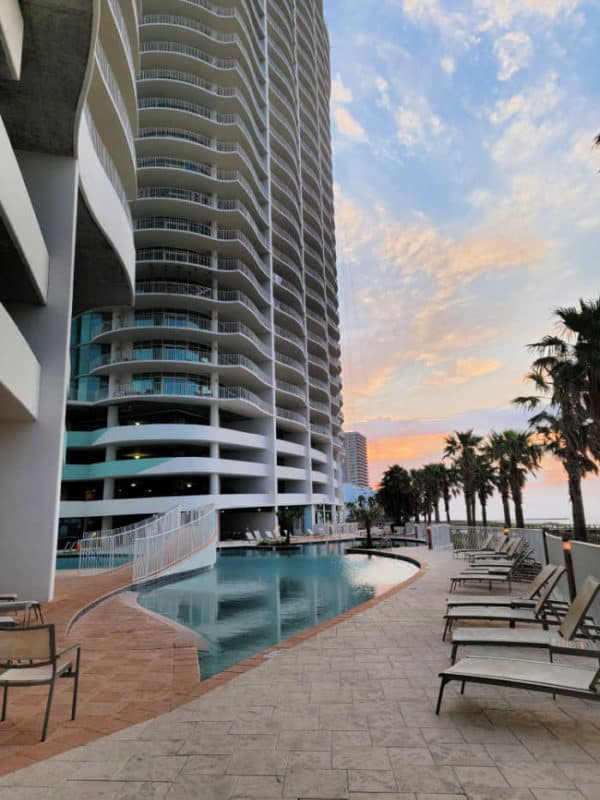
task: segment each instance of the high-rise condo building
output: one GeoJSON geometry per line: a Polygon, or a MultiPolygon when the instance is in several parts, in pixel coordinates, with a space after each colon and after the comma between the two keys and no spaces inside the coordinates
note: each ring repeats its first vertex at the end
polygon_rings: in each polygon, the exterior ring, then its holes
{"type": "Polygon", "coordinates": [[[137,82],[140,130],[136,140],[138,191],[132,207],[137,255],[135,308],[110,306],[77,316],[73,323],[72,376],[67,416],[68,435],[61,508],[61,537],[78,536],[84,530],[109,529],[176,505],[214,502],[220,513],[221,535],[247,527],[273,529],[278,514],[308,528],[335,515],[343,501],[341,467],[341,406],[340,355],[329,108],[330,80],[329,47],[321,0],[144,0],[139,23],[141,66],[137,82]]]}
{"type": "Polygon", "coordinates": [[[369,487],[367,443],[366,437],[357,432],[348,432],[344,434],[345,454],[343,471],[344,475],[344,483],[350,484],[360,487],[369,487]]]}
{"type": "Polygon", "coordinates": [[[45,0],[0,0],[0,323],[0,586],[3,592],[18,593],[21,597],[46,600],[53,592],[61,469],[63,460],[64,408],[69,376],[69,345],[72,307],[76,315],[100,305],[133,303],[135,254],[129,201],[137,196],[134,136],[137,131],[136,73],[139,67],[137,0],[109,0],[49,2],[45,0]]]}

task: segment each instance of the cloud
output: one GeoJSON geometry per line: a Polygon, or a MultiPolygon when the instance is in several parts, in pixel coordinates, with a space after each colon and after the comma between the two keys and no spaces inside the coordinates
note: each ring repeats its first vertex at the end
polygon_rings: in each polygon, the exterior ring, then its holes
{"type": "Polygon", "coordinates": [[[467,14],[459,11],[449,10],[443,7],[448,3],[437,0],[404,0],[403,5],[404,14],[415,24],[423,26],[431,26],[437,28],[442,37],[463,50],[477,42],[477,34],[470,22],[467,14]]]}
{"type": "Polygon", "coordinates": [[[397,126],[397,137],[402,144],[409,148],[421,145],[427,149],[431,147],[432,140],[442,135],[445,130],[443,122],[431,109],[427,100],[424,96],[413,93],[407,96],[404,103],[397,108],[394,115],[397,126]]]}
{"type": "Polygon", "coordinates": [[[347,138],[357,142],[367,142],[368,138],[363,127],[352,115],[345,107],[339,107],[334,110],[334,117],[338,132],[347,138]]]}
{"type": "Polygon", "coordinates": [[[349,88],[345,86],[339,73],[338,73],[331,83],[331,100],[333,104],[341,104],[350,103],[353,98],[352,92],[349,88]]]}
{"type": "Polygon", "coordinates": [[[499,68],[498,73],[498,79],[501,81],[507,81],[515,74],[529,65],[533,54],[533,44],[531,39],[528,34],[517,31],[507,33],[496,41],[494,45],[494,53],[497,59],[499,68]]]}
{"type": "Polygon", "coordinates": [[[355,142],[368,142],[368,137],[364,128],[348,109],[347,105],[353,101],[353,95],[352,90],[345,86],[339,72],[332,81],[331,96],[331,105],[333,118],[335,122],[337,132],[343,137],[355,142]]]}
{"type": "Polygon", "coordinates": [[[554,22],[561,16],[570,16],[580,4],[580,0],[474,0],[474,9],[482,19],[479,25],[485,29],[490,27],[507,28],[513,24],[514,20],[521,17],[536,18],[541,21],[554,22]]]}
{"type": "Polygon", "coordinates": [[[442,68],[447,74],[451,75],[455,72],[456,68],[456,63],[454,58],[450,57],[446,57],[441,59],[440,64],[442,68]]]}
{"type": "Polygon", "coordinates": [[[485,359],[474,357],[469,357],[465,358],[458,358],[448,368],[442,369],[433,369],[427,381],[428,385],[439,386],[455,385],[466,383],[475,378],[485,376],[497,371],[502,366],[501,362],[496,359],[485,359]]]}

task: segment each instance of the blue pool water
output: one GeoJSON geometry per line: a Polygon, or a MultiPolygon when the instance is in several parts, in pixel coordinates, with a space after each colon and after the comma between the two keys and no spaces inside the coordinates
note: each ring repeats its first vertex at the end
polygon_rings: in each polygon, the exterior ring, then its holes
{"type": "Polygon", "coordinates": [[[408,562],[355,554],[344,555],[342,543],[305,546],[301,551],[286,553],[261,552],[256,550],[221,551],[214,569],[180,581],[140,591],[138,601],[143,607],[163,615],[200,633],[210,647],[209,653],[199,653],[202,678],[207,678],[254,654],[304,630],[361,604],[412,576],[417,568],[408,562]]]}
{"type": "Polygon", "coordinates": [[[79,559],[77,555],[59,555],[56,559],[56,567],[58,570],[65,569],[78,569],[78,565],[79,559]]]}

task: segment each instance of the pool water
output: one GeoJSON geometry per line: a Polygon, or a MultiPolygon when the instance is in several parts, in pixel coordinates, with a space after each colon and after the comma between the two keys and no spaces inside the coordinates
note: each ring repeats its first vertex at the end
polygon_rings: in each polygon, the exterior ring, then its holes
{"type": "Polygon", "coordinates": [[[143,607],[163,615],[200,633],[209,645],[209,652],[199,654],[202,679],[207,678],[258,652],[365,602],[411,577],[418,568],[405,561],[355,554],[344,555],[343,544],[306,545],[300,552],[262,552],[252,549],[220,552],[214,569],[180,581],[139,591],[138,600],[143,607]]]}
{"type": "Polygon", "coordinates": [[[79,559],[78,555],[58,555],[56,559],[56,568],[59,570],[64,569],[68,569],[73,570],[78,569],[79,559]]]}

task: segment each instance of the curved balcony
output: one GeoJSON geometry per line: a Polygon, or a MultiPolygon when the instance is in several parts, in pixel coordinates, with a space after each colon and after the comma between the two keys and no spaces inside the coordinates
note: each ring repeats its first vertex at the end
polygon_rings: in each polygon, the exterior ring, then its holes
{"type": "Polygon", "coordinates": [[[328,359],[328,345],[327,340],[323,337],[316,336],[311,332],[307,330],[307,341],[312,345],[320,349],[322,354],[328,359]]]}
{"type": "Polygon", "coordinates": [[[301,262],[301,256],[302,248],[301,244],[295,241],[291,235],[287,233],[284,229],[275,223],[272,223],[272,239],[279,247],[283,247],[290,256],[298,258],[301,262]]]}
{"type": "Polygon", "coordinates": [[[144,70],[163,67],[177,69],[187,73],[190,67],[196,67],[203,71],[208,67],[214,70],[221,84],[246,88],[252,105],[258,116],[262,119],[264,114],[265,101],[263,88],[255,82],[251,83],[246,72],[237,59],[225,59],[217,58],[203,50],[187,44],[172,41],[153,40],[142,42],[140,49],[144,70]]]}
{"type": "Polygon", "coordinates": [[[332,435],[331,428],[320,423],[316,423],[311,420],[310,427],[311,435],[313,434],[321,438],[331,439],[332,435]]]}
{"type": "MultiPolygon", "coordinates": [[[[299,221],[296,221],[287,208],[272,197],[271,202],[272,214],[277,215],[277,221],[275,224],[282,230],[286,230],[297,243],[298,248],[301,248],[302,236],[299,221]]],[[[276,217],[272,215],[273,221],[276,217]]]]}
{"type": "Polygon", "coordinates": [[[296,411],[280,406],[276,406],[276,415],[278,423],[282,422],[284,423],[283,427],[289,427],[293,429],[297,428],[306,429],[308,424],[306,416],[296,411]]]}
{"type": "Polygon", "coordinates": [[[225,368],[228,374],[240,373],[239,375],[240,379],[247,380],[252,383],[256,382],[268,387],[272,385],[272,380],[270,374],[253,360],[242,354],[230,353],[219,353],[218,358],[218,364],[219,368],[225,368]]]}
{"type": "Polygon", "coordinates": [[[272,173],[271,176],[272,203],[275,203],[274,198],[278,196],[283,200],[283,202],[288,204],[289,213],[293,213],[295,216],[295,220],[299,226],[302,217],[301,213],[299,199],[299,195],[294,195],[288,186],[287,186],[272,173]]]}
{"type": "Polygon", "coordinates": [[[287,329],[279,325],[275,324],[274,332],[278,340],[277,346],[282,349],[292,346],[297,355],[298,351],[304,358],[305,347],[303,339],[302,339],[287,329]]]}
{"type": "Polygon", "coordinates": [[[294,119],[294,124],[290,125],[288,121],[272,106],[269,110],[271,127],[272,130],[274,122],[283,132],[285,137],[288,137],[293,143],[295,152],[299,152],[299,135],[297,122],[294,119]]]}
{"type": "Polygon", "coordinates": [[[325,319],[322,316],[320,317],[309,309],[306,309],[306,315],[308,323],[310,329],[316,329],[320,334],[323,341],[327,340],[327,328],[325,319]]]}
{"type": "Polygon", "coordinates": [[[264,181],[266,177],[265,165],[259,162],[255,164],[244,148],[237,142],[221,141],[185,129],[173,128],[141,128],[137,139],[139,155],[143,158],[148,147],[145,142],[150,142],[153,151],[152,155],[166,155],[173,152],[173,148],[181,152],[181,156],[194,158],[199,150],[207,150],[212,153],[212,157],[221,168],[231,168],[231,158],[235,158],[241,161],[242,168],[246,170],[246,177],[251,179],[254,183],[254,189],[265,195],[266,189],[264,181]],[[263,176],[259,177],[257,166],[262,168],[263,176]]]}
{"type": "Polygon", "coordinates": [[[304,363],[285,354],[277,351],[275,353],[275,361],[277,367],[281,367],[283,371],[292,370],[296,378],[300,375],[304,378],[305,374],[305,367],[304,363]]]}
{"type": "Polygon", "coordinates": [[[233,313],[237,319],[247,317],[244,321],[256,324],[257,322],[266,330],[270,330],[270,321],[265,314],[249,297],[239,290],[220,290],[214,291],[212,287],[186,282],[162,280],[144,280],[136,282],[136,307],[140,309],[155,305],[158,299],[168,298],[169,304],[177,308],[188,308],[195,306],[201,309],[219,308],[223,310],[228,305],[236,307],[233,313]]]}
{"type": "Polygon", "coordinates": [[[162,240],[167,244],[183,244],[187,238],[191,244],[195,244],[197,239],[211,241],[219,241],[221,251],[232,250],[234,256],[240,247],[254,258],[257,266],[264,271],[264,262],[247,236],[243,232],[233,229],[217,229],[209,223],[200,223],[181,218],[157,216],[158,217],[137,218],[134,223],[134,229],[137,233],[137,242],[143,244],[143,234],[160,232],[162,240]]]}
{"type": "Polygon", "coordinates": [[[259,352],[261,356],[270,357],[271,354],[269,345],[262,341],[253,330],[243,323],[234,321],[219,321],[217,330],[220,338],[225,336],[225,339],[234,338],[239,341],[243,341],[247,342],[249,346],[259,352]]]}
{"type": "Polygon", "coordinates": [[[308,362],[310,366],[317,369],[327,378],[329,377],[329,366],[327,362],[323,359],[318,357],[311,353],[308,353],[308,362]]]}
{"type": "Polygon", "coordinates": [[[110,374],[117,375],[133,370],[160,370],[173,368],[178,369],[184,368],[191,374],[206,374],[212,365],[210,349],[190,342],[181,342],[140,342],[133,348],[125,348],[112,355],[108,354],[100,356],[90,362],[90,375],[110,374]]]}
{"type": "Polygon", "coordinates": [[[275,245],[272,250],[273,263],[280,271],[283,270],[294,281],[301,285],[302,283],[302,270],[300,258],[296,263],[290,258],[283,253],[275,245]]]}
{"type": "Polygon", "coordinates": [[[304,309],[304,305],[302,289],[296,285],[274,272],[273,277],[273,288],[276,289],[278,288],[287,293],[288,297],[292,297],[298,304],[303,313],[304,309]]]}
{"type": "Polygon", "coordinates": [[[273,82],[269,82],[269,94],[275,99],[271,102],[275,105],[274,101],[278,101],[276,107],[283,111],[288,117],[292,124],[296,123],[297,117],[297,105],[295,101],[293,102],[287,97],[275,86],[273,82]]]}
{"type": "Polygon", "coordinates": [[[120,44],[119,50],[121,55],[117,57],[116,47],[114,57],[111,49],[111,60],[120,74],[127,75],[128,90],[132,111],[135,111],[136,95],[136,78],[139,66],[139,41],[137,25],[129,27],[123,14],[119,0],[108,0],[108,4],[111,14],[101,15],[100,20],[100,36],[104,41],[111,40],[118,40],[120,44]],[[107,29],[112,25],[114,36],[107,35],[107,29]]]}
{"type": "Polygon", "coordinates": [[[108,393],[106,398],[97,398],[103,400],[129,400],[133,398],[146,398],[151,397],[158,400],[166,400],[170,402],[175,398],[197,402],[201,400],[209,401],[214,399],[211,387],[198,376],[182,373],[153,373],[138,377],[134,377],[131,383],[117,385],[108,393]]]}
{"type": "Polygon", "coordinates": [[[275,387],[278,395],[281,394],[287,395],[287,402],[294,402],[304,406],[306,402],[306,392],[305,388],[296,384],[277,378],[275,387]]]}
{"type": "Polygon", "coordinates": [[[225,32],[211,28],[199,20],[189,17],[170,14],[146,14],[140,18],[140,30],[143,35],[147,28],[156,28],[165,32],[168,39],[179,37],[184,41],[195,41],[202,40],[209,47],[220,53],[223,48],[226,52],[233,50],[243,58],[250,65],[254,78],[259,83],[265,83],[263,55],[253,51],[251,55],[238,34],[234,32],[225,32]]]}
{"type": "Polygon", "coordinates": [[[269,248],[266,236],[258,227],[254,218],[251,213],[241,201],[234,199],[224,199],[196,191],[169,186],[145,186],[138,189],[136,212],[145,214],[164,213],[170,206],[182,204],[193,206],[186,209],[188,216],[192,215],[196,217],[196,221],[203,219],[207,214],[203,209],[209,208],[218,216],[223,216],[227,212],[232,212],[226,215],[237,217],[239,223],[247,225],[254,240],[254,244],[266,254],[269,248]]]}
{"type": "Polygon", "coordinates": [[[304,317],[286,304],[280,301],[275,298],[273,302],[273,307],[276,314],[283,315],[285,320],[289,323],[291,319],[295,323],[296,329],[303,333],[304,333],[304,317]]]}
{"type": "Polygon", "coordinates": [[[313,411],[316,413],[326,417],[329,421],[331,414],[331,409],[329,404],[318,401],[311,398],[309,402],[311,412],[313,411]]]}
{"type": "Polygon", "coordinates": [[[243,387],[229,387],[219,386],[219,401],[224,402],[234,410],[238,410],[247,411],[248,404],[252,405],[266,414],[270,413],[272,406],[253,392],[243,387]]]}
{"type": "Polygon", "coordinates": [[[145,96],[147,90],[155,90],[151,93],[158,93],[165,90],[165,82],[169,83],[169,96],[181,95],[181,98],[194,102],[198,100],[198,89],[211,97],[211,102],[225,112],[230,112],[229,103],[235,100],[246,116],[246,122],[255,129],[255,134],[259,142],[262,138],[265,127],[264,113],[256,110],[251,110],[245,97],[236,87],[223,87],[191,73],[182,71],[162,68],[141,69],[138,85],[138,90],[140,97],[145,96]],[[261,123],[261,128],[256,124],[257,120],[261,123]]]}

